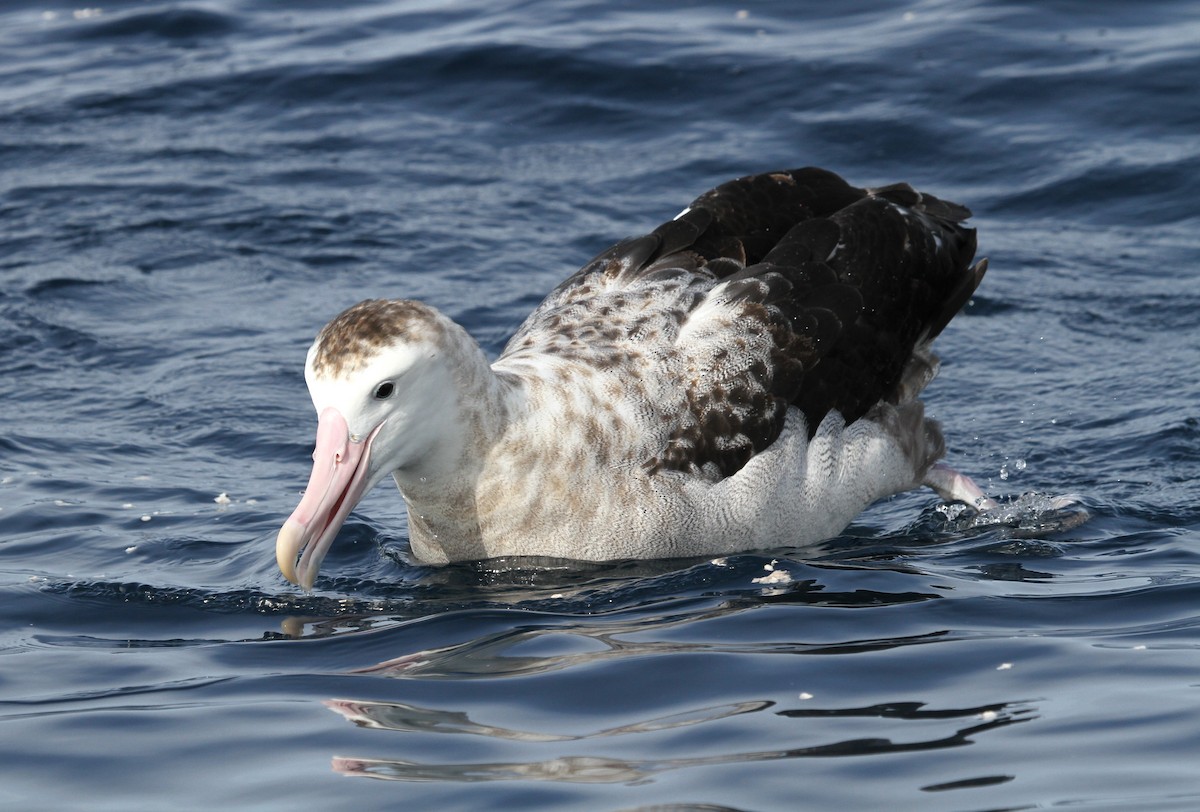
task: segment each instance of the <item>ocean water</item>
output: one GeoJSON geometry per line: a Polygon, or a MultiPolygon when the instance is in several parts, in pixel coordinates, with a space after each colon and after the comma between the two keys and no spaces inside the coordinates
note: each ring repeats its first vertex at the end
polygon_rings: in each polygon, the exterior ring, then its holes
{"type": "Polygon", "coordinates": [[[27,0],[0,9],[0,808],[11,809],[656,809],[1186,810],[1200,808],[1200,124],[1200,4],[1193,2],[685,2],[105,2],[100,8],[27,0]],[[882,502],[821,548],[769,550],[725,559],[541,566],[518,561],[432,569],[409,560],[403,504],[388,486],[370,493],[343,530],[310,596],[285,583],[274,566],[273,537],[306,482],[315,421],[301,375],[306,346],[325,320],[362,297],[420,297],[463,322],[492,354],[555,282],[619,238],[652,228],[712,185],[745,173],[809,164],[830,167],[861,186],[903,180],[971,207],[990,270],[980,292],[937,342],[944,366],[925,399],[946,430],[949,461],[1008,502],[1003,522],[979,525],[921,492],[882,502]],[[1089,517],[1044,511],[1049,497],[1073,494],[1089,517]]]}

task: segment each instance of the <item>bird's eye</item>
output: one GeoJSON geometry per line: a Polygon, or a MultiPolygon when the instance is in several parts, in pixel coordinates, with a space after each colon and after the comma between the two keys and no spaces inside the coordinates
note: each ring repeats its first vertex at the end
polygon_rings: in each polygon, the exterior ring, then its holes
{"type": "Polygon", "coordinates": [[[378,385],[374,391],[373,395],[375,399],[382,400],[390,398],[394,392],[395,388],[394,384],[390,381],[384,381],[378,385]]]}

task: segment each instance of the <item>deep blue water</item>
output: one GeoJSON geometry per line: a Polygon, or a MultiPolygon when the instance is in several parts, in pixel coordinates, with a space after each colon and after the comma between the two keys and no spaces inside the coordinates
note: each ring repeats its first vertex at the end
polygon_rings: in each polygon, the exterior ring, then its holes
{"type": "Polygon", "coordinates": [[[16,1],[0,11],[0,671],[0,807],[16,809],[643,809],[1106,809],[1200,809],[1200,122],[1200,4],[1189,2],[532,3],[528,2],[106,2],[101,9],[16,1]],[[409,562],[402,503],[390,487],[372,492],[347,524],[310,597],[286,585],[274,566],[273,537],[305,483],[315,421],[301,376],[305,349],[318,328],[342,307],[371,296],[423,298],[466,324],[491,353],[555,283],[615,239],[652,228],[710,186],[743,173],[808,164],[827,166],[862,186],[904,180],[971,207],[991,269],[980,293],[937,343],[944,365],[926,400],[947,431],[950,462],[1014,503],[1011,523],[978,527],[941,509],[930,492],[881,503],[822,549],[766,551],[732,558],[564,567],[420,567],[409,562]],[[1030,494],[1076,494],[1092,517],[1077,528],[1043,521],[1030,494]]]}

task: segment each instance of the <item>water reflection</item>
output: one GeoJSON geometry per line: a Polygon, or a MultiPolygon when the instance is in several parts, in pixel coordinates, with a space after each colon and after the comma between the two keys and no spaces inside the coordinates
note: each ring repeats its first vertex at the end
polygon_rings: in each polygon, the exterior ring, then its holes
{"type": "MultiPolygon", "coordinates": [[[[776,655],[863,654],[961,639],[960,635],[939,627],[885,637],[841,637],[822,630],[807,641],[797,639],[797,626],[764,624],[757,614],[861,611],[890,612],[893,607],[945,599],[937,590],[914,590],[912,574],[869,568],[808,564],[759,557],[745,561],[710,564],[689,574],[693,583],[703,576],[703,593],[663,597],[661,586],[657,599],[597,612],[575,604],[576,613],[498,608],[451,613],[408,621],[382,633],[413,646],[407,653],[343,673],[373,678],[453,682],[510,680],[566,671],[618,678],[622,664],[655,660],[665,663],[663,672],[702,674],[697,655],[718,668],[724,654],[739,658],[776,655]],[[713,581],[733,568],[737,574],[714,586],[713,581]]],[[[334,757],[332,767],[339,773],[386,780],[474,782],[520,780],[555,782],[638,784],[677,769],[811,757],[865,756],[960,746],[985,732],[1034,717],[1031,709],[997,703],[939,710],[914,701],[843,707],[813,707],[805,696],[801,705],[784,708],[770,691],[745,696],[752,683],[727,676],[731,702],[708,701],[668,715],[639,715],[614,726],[590,726],[591,716],[556,716],[556,727],[525,724],[514,710],[497,722],[482,720],[490,711],[454,700],[443,706],[406,700],[338,698],[325,701],[326,706],[359,728],[392,735],[408,754],[431,734],[484,739],[504,746],[499,758],[453,759],[441,764],[396,757],[334,757]],[[756,719],[739,723],[731,720],[750,715],[756,719]]],[[[450,692],[473,703],[478,690],[456,691],[450,692]]],[[[699,686],[681,686],[675,698],[684,699],[699,686]]],[[[509,704],[523,692],[509,688],[509,704]]]]}
{"type": "Polygon", "coordinates": [[[595,665],[610,659],[688,654],[854,654],[955,639],[947,630],[886,638],[871,638],[826,642],[748,640],[744,642],[695,642],[629,639],[634,633],[696,623],[704,619],[731,614],[727,606],[711,612],[641,619],[632,622],[552,623],[542,626],[528,624],[485,635],[458,644],[412,652],[349,673],[407,679],[447,679],[456,680],[527,676],[595,665]],[[537,648],[537,655],[521,653],[522,648],[537,648]]]}
{"type": "Polygon", "coordinates": [[[500,739],[537,742],[564,742],[667,730],[705,723],[771,708],[775,703],[766,700],[725,704],[604,729],[581,735],[561,735],[511,729],[475,723],[464,712],[435,709],[394,702],[339,700],[327,700],[325,705],[360,727],[399,732],[427,732],[477,735],[500,739]]]}
{"type": "MultiPolygon", "coordinates": [[[[799,758],[872,756],[955,747],[970,744],[977,735],[1036,718],[1032,708],[995,704],[971,708],[927,710],[921,702],[897,702],[866,707],[776,710],[778,717],[809,720],[815,717],[871,717],[881,720],[921,721],[920,730],[926,730],[933,720],[970,720],[943,735],[912,740],[884,737],[842,739],[803,747],[749,751],[693,757],[637,759],[589,755],[572,755],[524,761],[432,764],[401,759],[333,757],[332,766],[335,772],[347,775],[406,782],[439,781],[473,782],[517,780],[580,783],[645,783],[666,772],[680,769],[799,758]]],[[[663,720],[599,731],[589,735],[550,737],[502,729],[499,737],[534,742],[561,742],[645,732],[672,726],[710,722],[735,714],[764,711],[775,703],[764,701],[717,707],[677,720],[663,720]]],[[[496,729],[472,723],[463,715],[401,705],[386,711],[377,704],[366,713],[367,725],[379,729],[381,717],[397,722],[408,732],[431,723],[441,731],[493,735],[496,729]]],[[[362,724],[364,703],[336,702],[329,705],[355,723],[362,724]]],[[[1006,776],[970,779],[990,783],[1007,780],[1006,776]]],[[[949,786],[929,786],[928,791],[953,788],[949,786]]]]}

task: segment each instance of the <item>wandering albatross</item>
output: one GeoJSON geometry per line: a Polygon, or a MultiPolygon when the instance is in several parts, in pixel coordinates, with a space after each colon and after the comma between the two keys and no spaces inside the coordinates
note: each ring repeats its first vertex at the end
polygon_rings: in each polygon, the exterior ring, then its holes
{"type": "Polygon", "coordinates": [[[407,505],[412,556],[429,565],[507,556],[535,556],[594,561],[718,554],[810,544],[837,535],[872,501],[926,484],[946,499],[985,509],[996,506],[969,478],[938,462],[945,449],[939,426],[925,417],[919,395],[938,367],[929,345],[974,293],[987,262],[974,263],[975,231],[962,225],[970,210],[901,184],[857,189],[827,170],[804,168],[743,177],[712,189],[654,232],[617,243],[565,280],[532,312],[493,364],[462,326],[426,304],[404,299],[363,301],[342,312],[321,330],[307,355],[305,377],[319,418],[311,479],[300,503],[277,535],[277,562],[285,578],[309,590],[338,530],[364,493],[391,473],[407,505]]]}

